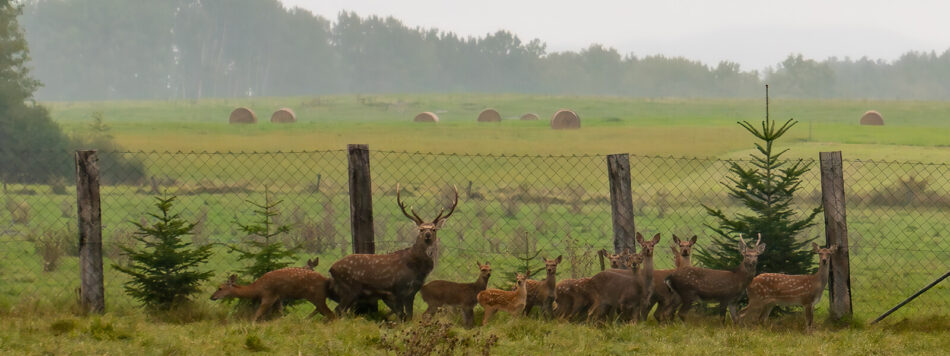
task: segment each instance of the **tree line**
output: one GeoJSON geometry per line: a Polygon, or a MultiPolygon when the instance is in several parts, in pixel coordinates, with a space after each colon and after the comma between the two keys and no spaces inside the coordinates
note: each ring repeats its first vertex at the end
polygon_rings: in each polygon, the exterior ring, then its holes
{"type": "Polygon", "coordinates": [[[595,44],[579,51],[549,52],[540,39],[525,41],[505,30],[474,38],[439,30],[406,26],[397,19],[343,12],[333,21],[298,8],[286,9],[278,0],[27,0],[20,20],[31,48],[35,78],[45,84],[35,95],[42,100],[156,99],[255,96],[316,95],[338,93],[431,92],[502,92],[659,97],[759,97],[763,82],[769,82],[776,96],[797,97],[916,99],[950,99],[950,52],[908,52],[895,61],[831,58],[819,61],[792,55],[766,71],[744,70],[736,63],[724,61],[713,66],[681,57],[622,55],[616,49],[595,44]]]}

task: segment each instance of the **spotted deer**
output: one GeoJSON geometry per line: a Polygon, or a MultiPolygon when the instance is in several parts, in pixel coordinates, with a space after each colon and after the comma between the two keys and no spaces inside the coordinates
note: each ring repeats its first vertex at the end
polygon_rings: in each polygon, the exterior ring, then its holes
{"type": "Polygon", "coordinates": [[[476,261],[476,264],[480,271],[478,279],[472,283],[462,283],[440,280],[431,281],[423,286],[420,291],[422,298],[427,304],[428,308],[425,313],[430,315],[436,313],[439,308],[445,306],[452,306],[461,308],[463,316],[463,322],[466,327],[473,327],[473,307],[478,304],[477,297],[478,293],[486,289],[488,281],[491,276],[491,265],[487,262],[483,265],[476,261]]]}
{"type": "Polygon", "coordinates": [[[697,236],[695,235],[687,241],[680,240],[674,233],[673,238],[674,243],[673,248],[674,254],[676,257],[674,260],[676,267],[685,266],[691,266],[691,251],[697,240],[697,236]]]}
{"type": "Polygon", "coordinates": [[[477,294],[478,303],[484,308],[485,312],[482,325],[487,325],[488,320],[499,310],[505,311],[514,316],[520,315],[524,309],[527,297],[527,291],[525,285],[526,278],[524,274],[518,273],[516,277],[516,289],[513,291],[507,291],[493,288],[482,291],[477,294]]]}
{"type": "Polygon", "coordinates": [[[659,293],[663,293],[664,290],[669,292],[669,288],[662,279],[667,276],[663,275],[658,280],[656,275],[658,271],[654,271],[653,257],[655,246],[660,240],[660,234],[658,233],[650,240],[644,240],[642,233],[636,232],[636,240],[641,248],[640,254],[643,259],[640,269],[639,275],[643,282],[642,300],[640,305],[638,317],[640,321],[646,320],[654,301],[660,299],[659,293]],[[655,292],[658,295],[654,296],[655,292]]]}
{"type": "Polygon", "coordinates": [[[453,214],[458,203],[458,190],[454,187],[454,200],[448,214],[444,215],[444,207],[432,222],[425,222],[410,206],[411,216],[406,210],[405,204],[401,201],[399,185],[396,186],[397,204],[404,215],[416,224],[418,232],[415,242],[411,247],[386,254],[352,254],[344,257],[332,265],[329,270],[333,280],[333,291],[339,299],[338,312],[343,312],[351,309],[360,296],[371,295],[380,297],[395,314],[403,320],[412,319],[414,298],[423,285],[427,276],[434,268],[433,251],[438,241],[437,232],[443,227],[446,220],[453,214]]]}
{"type": "Polygon", "coordinates": [[[527,298],[524,312],[526,316],[536,304],[541,307],[542,314],[553,316],[553,307],[556,297],[556,277],[557,265],[563,260],[561,255],[554,259],[540,258],[545,262],[546,278],[540,281],[534,280],[526,280],[527,298]]]}
{"type": "Polygon", "coordinates": [[[747,247],[740,234],[738,249],[744,258],[739,266],[731,270],[718,270],[689,266],[683,266],[678,268],[666,279],[675,292],[680,296],[682,303],[677,312],[681,319],[685,320],[685,315],[697,300],[711,300],[720,302],[719,312],[724,318],[727,308],[734,323],[738,321],[736,305],[755,275],[758,256],[765,250],[765,244],[761,244],[761,233],[756,243],[752,248],[747,247]]]}
{"type": "Polygon", "coordinates": [[[755,277],[748,286],[747,291],[749,302],[748,306],[742,310],[741,317],[742,321],[762,322],[766,321],[772,309],[777,305],[800,305],[804,307],[806,319],[806,327],[810,328],[813,323],[813,313],[814,307],[820,300],[828,281],[829,265],[831,256],[837,249],[837,245],[832,245],[827,248],[821,248],[813,242],[813,252],[819,255],[819,269],[815,274],[805,275],[790,275],[774,273],[764,273],[755,277]]]}
{"type": "Polygon", "coordinates": [[[214,292],[210,299],[215,300],[226,298],[260,299],[260,305],[253,318],[256,322],[276,301],[279,309],[283,307],[278,301],[282,299],[305,299],[312,303],[316,308],[308,317],[312,317],[319,312],[329,319],[334,319],[335,315],[326,305],[327,292],[329,281],[322,274],[303,268],[289,267],[268,272],[249,285],[242,286],[236,284],[237,276],[232,274],[227,281],[214,292]]]}

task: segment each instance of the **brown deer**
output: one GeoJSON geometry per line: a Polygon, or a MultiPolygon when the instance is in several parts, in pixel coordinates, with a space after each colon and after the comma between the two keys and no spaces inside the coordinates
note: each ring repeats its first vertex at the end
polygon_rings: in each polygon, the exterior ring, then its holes
{"type": "Polygon", "coordinates": [[[649,313],[655,299],[659,299],[659,294],[654,299],[654,294],[656,290],[669,290],[664,281],[665,275],[661,276],[658,280],[656,275],[658,271],[654,271],[653,256],[655,246],[660,240],[660,234],[658,233],[650,240],[645,240],[640,232],[636,232],[636,240],[641,247],[640,254],[643,258],[639,273],[639,277],[643,282],[642,300],[638,316],[640,321],[644,321],[649,313]]]}
{"type": "Polygon", "coordinates": [[[545,268],[547,273],[545,279],[541,281],[533,280],[526,280],[527,298],[524,313],[526,316],[536,304],[540,306],[542,313],[553,317],[553,307],[556,297],[556,277],[557,265],[563,260],[561,255],[554,259],[549,259],[541,257],[545,264],[545,268]]]}
{"type": "Polygon", "coordinates": [[[242,286],[236,284],[237,276],[232,274],[226,283],[222,284],[213,294],[210,299],[215,300],[226,298],[260,299],[260,305],[252,320],[256,321],[277,301],[278,308],[283,308],[278,301],[282,299],[305,299],[312,303],[316,308],[308,317],[312,317],[319,312],[332,321],[335,317],[334,313],[327,307],[326,303],[328,284],[328,279],[319,273],[302,268],[290,267],[268,272],[249,285],[242,286]]]}
{"type": "Polygon", "coordinates": [[[476,261],[478,267],[480,272],[478,279],[472,283],[462,283],[440,280],[431,281],[423,286],[420,291],[423,300],[427,303],[428,307],[425,313],[431,315],[437,312],[440,307],[447,306],[454,306],[462,308],[463,318],[463,322],[466,327],[473,327],[473,307],[478,304],[477,297],[478,293],[485,290],[489,279],[491,275],[491,265],[487,262],[483,265],[476,261]]]}
{"type": "MultiPolygon", "coordinates": [[[[663,270],[655,270],[653,274],[653,283],[654,289],[649,303],[644,307],[643,312],[646,313],[643,317],[645,319],[650,310],[657,306],[654,316],[658,323],[670,320],[675,309],[680,303],[680,296],[675,292],[666,284],[665,279],[673,273],[676,269],[665,269],[663,270]]],[[[670,245],[674,260],[674,266],[678,267],[683,266],[691,266],[691,250],[696,241],[696,236],[687,241],[682,241],[675,235],[673,235],[674,244],[670,245]]]]}
{"type": "Polygon", "coordinates": [[[686,241],[680,240],[674,233],[673,237],[674,245],[672,246],[676,257],[674,261],[677,268],[681,266],[691,266],[691,252],[693,247],[697,240],[697,236],[695,235],[690,239],[686,241]]]}
{"type": "Polygon", "coordinates": [[[832,245],[827,248],[821,248],[813,242],[813,251],[819,255],[819,269],[815,274],[805,275],[791,275],[772,273],[764,273],[755,277],[748,286],[747,291],[749,299],[749,304],[741,313],[741,319],[745,321],[750,319],[754,322],[765,322],[773,308],[777,305],[802,305],[805,309],[806,327],[811,329],[813,322],[813,308],[820,300],[828,281],[829,265],[831,256],[837,249],[837,245],[832,245]]]}
{"type": "Polygon", "coordinates": [[[454,187],[454,201],[447,215],[444,208],[439,213],[431,222],[425,222],[410,206],[411,216],[406,210],[405,204],[401,200],[399,186],[397,183],[396,192],[398,205],[404,215],[416,224],[418,231],[417,238],[411,247],[386,254],[351,254],[334,263],[329,270],[333,280],[333,291],[339,299],[338,312],[343,312],[351,309],[359,297],[367,295],[380,296],[393,312],[404,321],[412,318],[415,295],[423,285],[427,276],[434,269],[433,250],[438,241],[437,232],[443,227],[446,220],[453,214],[458,203],[458,190],[454,187]]]}
{"type": "Polygon", "coordinates": [[[688,266],[679,267],[666,279],[675,292],[680,296],[682,303],[678,311],[679,317],[685,321],[685,315],[697,300],[714,300],[720,303],[720,313],[724,318],[727,307],[733,322],[738,322],[736,304],[755,275],[756,266],[758,257],[765,249],[765,244],[761,244],[761,233],[759,238],[754,246],[749,249],[740,235],[738,249],[743,257],[743,261],[738,267],[731,270],[718,270],[688,266]]]}
{"type": "Polygon", "coordinates": [[[515,316],[520,315],[524,309],[527,297],[527,291],[525,285],[526,278],[524,274],[518,273],[516,277],[516,289],[513,291],[507,291],[493,288],[482,291],[477,294],[478,303],[484,308],[485,312],[482,326],[486,325],[491,316],[499,310],[507,311],[510,315],[515,316]]]}
{"type": "Polygon", "coordinates": [[[603,321],[610,313],[617,312],[623,320],[636,320],[640,314],[640,310],[645,289],[642,277],[639,272],[640,265],[643,261],[643,255],[635,254],[629,257],[629,269],[625,270],[619,269],[610,269],[599,273],[591,277],[590,288],[585,291],[584,297],[592,300],[588,313],[588,321],[603,321]]]}
{"type": "MultiPolygon", "coordinates": [[[[593,288],[590,277],[562,280],[556,284],[555,293],[555,314],[557,318],[566,319],[576,319],[586,314],[588,307],[593,303],[593,288]]],[[[601,249],[600,253],[608,258],[612,269],[618,269],[629,268],[632,254],[628,248],[619,254],[610,254],[601,249]]],[[[619,272],[630,272],[623,270],[619,272]]]]}

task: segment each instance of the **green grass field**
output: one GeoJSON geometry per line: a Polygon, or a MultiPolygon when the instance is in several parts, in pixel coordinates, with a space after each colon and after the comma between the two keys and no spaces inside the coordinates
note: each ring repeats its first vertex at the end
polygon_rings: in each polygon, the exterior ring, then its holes
{"type": "MultiPolygon", "coordinates": [[[[386,353],[376,341],[391,330],[379,323],[347,319],[327,325],[300,319],[310,307],[297,307],[289,318],[253,325],[200,295],[198,322],[181,324],[150,320],[122,290],[123,279],[109,264],[122,261],[116,250],[150,206],[155,190],[178,194],[183,216],[202,222],[196,243],[234,243],[240,240],[233,221],[250,219],[249,199],[261,201],[265,185],[283,202],[281,219],[295,226],[287,241],[312,243],[299,257],[321,256],[321,272],[350,250],[345,145],[351,143],[370,144],[378,251],[391,251],[408,245],[413,231],[396,207],[393,190],[397,182],[408,188],[407,198],[423,216],[433,215],[446,200],[445,185],[456,184],[462,192],[461,208],[441,234],[440,260],[430,279],[470,280],[476,275],[473,261],[490,259],[497,270],[492,284],[499,284],[516,263],[515,252],[539,250],[568,259],[559,269],[559,278],[588,276],[599,270],[594,251],[611,247],[610,212],[604,154],[630,152],[637,230],[662,234],[664,247],[671,235],[708,237],[708,219],[699,202],[741,212],[723,189],[728,159],[742,159],[752,152],[752,138],[734,122],[764,118],[764,100],[638,99],[603,97],[549,97],[518,95],[441,94],[231,99],[188,101],[44,103],[68,133],[86,134],[92,112],[101,111],[124,155],[144,162],[148,181],[104,185],[102,202],[108,314],[101,319],[69,315],[78,284],[77,257],[62,256],[57,270],[46,272],[30,238],[47,233],[70,236],[67,227],[76,222],[74,188],[66,186],[66,194],[53,194],[51,185],[12,185],[11,190],[35,191],[34,195],[8,193],[6,199],[25,202],[31,207],[29,221],[3,229],[0,253],[0,312],[12,321],[0,327],[0,349],[20,353],[151,353],[178,354],[242,352],[249,336],[258,336],[273,353],[334,354],[386,353]],[[572,108],[582,117],[582,128],[574,131],[551,131],[546,118],[558,108],[572,108]],[[255,125],[227,125],[227,114],[238,105],[255,109],[261,122],[255,125]],[[297,111],[299,123],[279,125],[267,122],[271,111],[287,106],[297,111]],[[476,123],[475,116],[485,107],[496,108],[506,120],[500,123],[476,123]],[[439,124],[412,123],[411,118],[419,111],[439,112],[439,124]],[[543,117],[535,122],[512,119],[528,111],[543,117]],[[179,152],[244,152],[309,151],[301,153],[174,153],[179,152]],[[444,152],[436,155],[400,152],[444,152]]],[[[772,100],[771,118],[801,121],[781,143],[790,158],[816,159],[819,151],[843,150],[845,165],[856,328],[842,331],[826,326],[811,334],[801,333],[801,314],[779,318],[774,329],[736,328],[705,320],[696,325],[598,327],[505,319],[484,331],[500,336],[494,353],[509,354],[646,351],[660,354],[726,352],[765,354],[799,352],[827,354],[918,353],[947,348],[948,285],[939,286],[894,316],[883,326],[866,327],[863,323],[903,299],[950,267],[950,102],[772,100]],[[883,112],[886,127],[857,126],[858,117],[867,109],[883,112]],[[883,161],[920,161],[929,163],[887,163],[883,161]]],[[[209,267],[217,275],[207,290],[241,265],[219,245],[209,267]]],[[[798,206],[803,211],[820,203],[817,167],[805,177],[798,206]]],[[[657,268],[671,267],[668,249],[658,249],[657,268]]],[[[824,236],[821,220],[805,237],[824,236]]],[[[8,222],[14,213],[3,209],[0,218],[8,222]]]]}

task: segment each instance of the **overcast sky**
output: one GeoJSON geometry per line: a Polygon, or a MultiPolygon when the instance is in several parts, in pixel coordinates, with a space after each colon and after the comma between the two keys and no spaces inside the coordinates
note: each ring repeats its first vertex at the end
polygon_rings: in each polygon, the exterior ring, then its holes
{"type": "Polygon", "coordinates": [[[616,48],[621,54],[682,56],[712,64],[725,60],[737,62],[747,69],[759,69],[775,65],[791,53],[800,53],[810,58],[823,59],[831,56],[859,58],[863,56],[893,60],[909,50],[942,52],[950,48],[950,1],[807,0],[779,1],[755,0],[694,0],[628,1],[586,0],[582,1],[494,0],[282,0],[287,7],[299,6],[331,20],[342,10],[353,11],[362,16],[375,15],[395,17],[410,27],[436,28],[468,36],[480,36],[502,29],[512,31],[525,42],[536,37],[548,44],[548,51],[578,50],[597,43],[616,48]]]}

